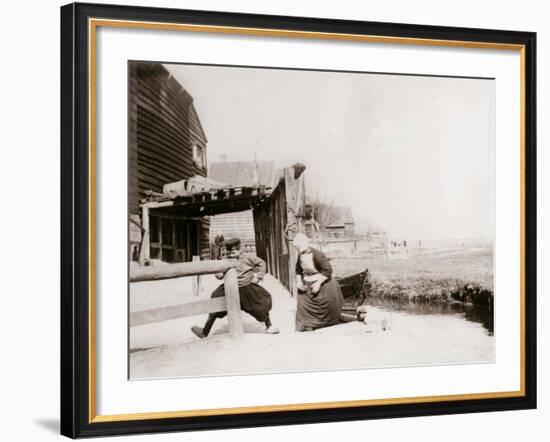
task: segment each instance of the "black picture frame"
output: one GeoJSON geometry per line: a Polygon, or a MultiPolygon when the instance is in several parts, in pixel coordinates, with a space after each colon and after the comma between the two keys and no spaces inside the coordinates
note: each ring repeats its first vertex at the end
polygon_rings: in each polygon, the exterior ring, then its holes
{"type": "Polygon", "coordinates": [[[536,408],[536,113],[536,33],[523,32],[339,20],[140,7],[72,3],[61,8],[61,389],[61,434],[72,438],[124,434],[233,428],[448,414],[536,408]],[[522,396],[404,403],[362,406],[249,413],[191,417],[174,417],[98,422],[91,420],[90,367],[90,245],[88,235],[90,222],[89,203],[90,199],[88,146],[89,134],[89,22],[90,18],[168,23],[180,23],[262,29],[273,29],[324,33],[366,35],[435,40],[522,45],[524,53],[524,272],[524,387],[522,396]]]}

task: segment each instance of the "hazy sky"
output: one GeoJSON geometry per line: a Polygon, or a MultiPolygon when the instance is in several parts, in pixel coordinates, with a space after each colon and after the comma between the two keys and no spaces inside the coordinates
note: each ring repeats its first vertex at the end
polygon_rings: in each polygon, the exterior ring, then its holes
{"type": "Polygon", "coordinates": [[[279,168],[301,161],[306,165],[306,193],[352,208],[357,230],[363,231],[370,226],[384,227],[393,235],[416,239],[493,237],[495,221],[495,86],[493,80],[444,78],[203,66],[165,65],[192,97],[208,140],[207,151],[209,163],[219,161],[223,154],[230,161],[252,161],[255,153],[258,160],[274,160],[279,168]]]}

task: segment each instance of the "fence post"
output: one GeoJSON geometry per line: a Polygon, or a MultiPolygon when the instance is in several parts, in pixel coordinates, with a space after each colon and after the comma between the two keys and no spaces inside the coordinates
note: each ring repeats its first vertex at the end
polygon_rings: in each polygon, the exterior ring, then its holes
{"type": "MultiPolygon", "coordinates": [[[[193,285],[192,283],[193,288],[193,292],[194,296],[198,296],[200,292],[200,284],[201,280],[200,279],[200,275],[196,275],[193,279],[193,285]]],[[[200,261],[200,256],[193,256],[191,261],[195,262],[200,261]]]]}
{"type": "Polygon", "coordinates": [[[224,287],[228,317],[229,325],[229,333],[231,337],[236,337],[243,334],[243,328],[241,318],[240,300],[237,277],[237,272],[235,268],[231,268],[226,271],[224,279],[224,287]]]}
{"type": "Polygon", "coordinates": [[[141,222],[142,230],[142,239],[141,243],[139,261],[139,265],[142,266],[149,263],[150,257],[150,233],[149,212],[149,208],[146,206],[142,206],[142,218],[141,222]]]}

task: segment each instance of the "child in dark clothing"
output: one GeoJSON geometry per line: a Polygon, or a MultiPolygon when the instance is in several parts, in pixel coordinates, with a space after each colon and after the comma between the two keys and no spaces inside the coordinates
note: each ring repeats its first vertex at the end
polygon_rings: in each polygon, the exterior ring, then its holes
{"type": "MultiPolygon", "coordinates": [[[[240,247],[240,240],[236,237],[225,242],[228,258],[234,258],[240,260],[237,269],[239,292],[241,309],[251,315],[260,322],[264,322],[266,326],[266,332],[270,334],[275,334],[279,333],[279,329],[271,323],[269,312],[272,307],[272,299],[270,293],[258,284],[263,278],[266,272],[266,263],[260,258],[251,254],[241,254],[240,247]]],[[[216,319],[226,317],[227,311],[210,313],[204,327],[194,326],[191,329],[195,335],[201,338],[207,337],[216,319]]],[[[224,287],[223,283],[215,289],[211,296],[213,298],[225,296],[224,287]]],[[[223,279],[223,274],[217,275],[218,279],[223,279]]]]}

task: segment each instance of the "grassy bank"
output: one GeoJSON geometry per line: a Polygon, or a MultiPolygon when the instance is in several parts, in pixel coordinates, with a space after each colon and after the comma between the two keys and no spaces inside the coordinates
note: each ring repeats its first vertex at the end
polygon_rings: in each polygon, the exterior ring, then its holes
{"type": "Polygon", "coordinates": [[[377,259],[356,257],[333,257],[331,261],[337,275],[341,276],[361,271],[368,267],[371,277],[366,296],[401,302],[436,303],[450,303],[454,302],[469,303],[492,310],[494,300],[493,285],[493,251],[489,248],[476,248],[474,249],[440,250],[431,252],[416,253],[390,260],[382,258],[377,259]]]}

